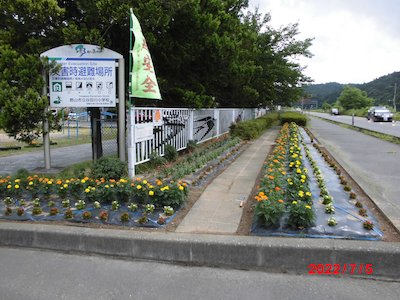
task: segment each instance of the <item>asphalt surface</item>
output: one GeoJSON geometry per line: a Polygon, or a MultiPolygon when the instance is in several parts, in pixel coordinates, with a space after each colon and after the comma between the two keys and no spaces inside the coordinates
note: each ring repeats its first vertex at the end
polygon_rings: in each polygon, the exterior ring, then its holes
{"type": "Polygon", "coordinates": [[[395,136],[400,137],[400,121],[388,122],[377,122],[369,121],[365,118],[359,117],[354,117],[354,125],[353,122],[353,117],[345,115],[332,115],[324,113],[311,112],[307,112],[308,115],[315,116],[326,119],[346,124],[351,125],[362,128],[395,136]]]}
{"type": "Polygon", "coordinates": [[[60,299],[92,299],[96,300],[123,299],[246,299],[300,299],[340,299],[387,300],[398,299],[399,282],[358,279],[349,277],[345,278],[266,273],[254,271],[230,270],[215,268],[176,265],[145,261],[134,261],[120,260],[96,256],[85,256],[27,249],[0,247],[0,262],[2,271],[0,277],[0,299],[8,300],[33,299],[49,300],[60,299]]]}
{"type": "MultiPolygon", "coordinates": [[[[83,144],[79,145],[59,148],[51,148],[51,164],[52,170],[47,171],[44,169],[45,165],[44,160],[44,150],[21,154],[16,154],[4,157],[0,157],[0,175],[15,174],[20,169],[25,169],[33,173],[40,171],[41,173],[50,172],[59,172],[60,170],[73,164],[93,159],[92,158],[92,148],[91,144],[83,144]]],[[[114,139],[107,141],[103,141],[103,152],[105,155],[117,153],[117,145],[114,139]]]]}
{"type": "Polygon", "coordinates": [[[328,150],[364,190],[396,227],[400,232],[400,145],[393,144],[365,134],[349,129],[312,117],[309,127],[320,143],[328,149],[328,150]]]}

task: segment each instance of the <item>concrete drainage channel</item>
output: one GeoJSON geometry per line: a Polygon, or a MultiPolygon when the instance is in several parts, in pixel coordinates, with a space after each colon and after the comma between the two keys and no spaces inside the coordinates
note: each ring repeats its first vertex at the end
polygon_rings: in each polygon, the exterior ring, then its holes
{"type": "Polygon", "coordinates": [[[327,240],[299,238],[254,237],[250,236],[212,235],[150,232],[140,232],[125,230],[97,229],[68,226],[0,222],[0,246],[17,247],[25,247],[83,254],[93,254],[109,256],[120,258],[152,260],[190,265],[239,269],[258,270],[268,272],[307,274],[312,271],[312,264],[319,268],[314,270],[316,274],[325,273],[330,276],[344,276],[387,279],[399,281],[400,275],[400,248],[398,243],[388,243],[371,241],[327,240]],[[336,266],[338,272],[333,272],[336,266]],[[367,272],[365,266],[369,264],[367,272]]]}

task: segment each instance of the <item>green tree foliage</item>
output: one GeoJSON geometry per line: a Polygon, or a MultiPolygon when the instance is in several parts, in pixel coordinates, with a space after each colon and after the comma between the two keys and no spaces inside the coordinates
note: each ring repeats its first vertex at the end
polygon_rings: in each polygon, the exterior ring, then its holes
{"type": "Polygon", "coordinates": [[[349,86],[346,86],[340,95],[337,100],[337,103],[341,106],[346,110],[351,109],[358,109],[367,107],[372,105],[374,101],[374,99],[368,97],[366,92],[363,91],[357,88],[349,86]]]}
{"type": "MultiPolygon", "coordinates": [[[[0,99],[2,127],[9,127],[11,123],[3,118],[8,115],[16,118],[17,113],[9,114],[11,107],[7,101],[28,101],[30,105],[20,105],[21,109],[36,107],[35,118],[25,131],[41,122],[44,99],[40,98],[42,65],[38,57],[40,53],[57,46],[73,43],[90,43],[106,47],[120,53],[128,60],[129,54],[129,8],[132,7],[140,22],[153,58],[163,98],[162,106],[214,107],[253,107],[258,105],[289,104],[297,100],[301,92],[301,85],[311,80],[303,75],[303,69],[296,59],[300,56],[311,57],[308,50],[312,39],[297,40],[298,30],[297,24],[275,29],[269,25],[270,16],[248,11],[248,0],[141,0],[137,1],[119,0],[0,0],[0,42],[1,48],[0,99]]],[[[148,101],[140,100],[137,104],[148,105],[148,101]]],[[[7,131],[17,135],[18,128],[7,131]]]]}

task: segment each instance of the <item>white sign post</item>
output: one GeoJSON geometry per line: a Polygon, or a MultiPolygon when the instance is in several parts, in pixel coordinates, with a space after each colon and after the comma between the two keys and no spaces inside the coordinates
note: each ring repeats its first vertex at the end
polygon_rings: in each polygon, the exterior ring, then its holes
{"type": "MultiPolygon", "coordinates": [[[[50,107],[115,107],[117,102],[119,102],[119,111],[118,111],[120,131],[119,132],[119,156],[122,161],[125,161],[125,112],[124,59],[122,55],[116,52],[106,48],[102,48],[96,45],[82,44],[75,44],[71,45],[66,45],[54,48],[42,53],[40,56],[55,61],[61,65],[60,71],[56,74],[49,75],[49,83],[50,107]],[[116,99],[116,66],[119,67],[118,99],[116,99]]],[[[44,130],[45,165],[46,169],[50,169],[50,147],[48,130],[44,130]]]]}

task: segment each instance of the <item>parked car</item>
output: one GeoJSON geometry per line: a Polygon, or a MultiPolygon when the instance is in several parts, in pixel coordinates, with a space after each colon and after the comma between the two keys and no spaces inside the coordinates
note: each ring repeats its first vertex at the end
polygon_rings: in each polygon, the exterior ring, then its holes
{"type": "Polygon", "coordinates": [[[375,122],[378,121],[385,121],[392,122],[393,118],[393,114],[385,107],[372,107],[368,110],[367,119],[370,120],[371,120],[375,122]]]}
{"type": "Polygon", "coordinates": [[[68,115],[68,119],[71,120],[76,120],[77,118],[77,113],[73,112],[70,112],[68,115]]]}
{"type": "Polygon", "coordinates": [[[332,108],[331,110],[331,114],[334,115],[339,115],[339,109],[337,108],[332,108]]]}

